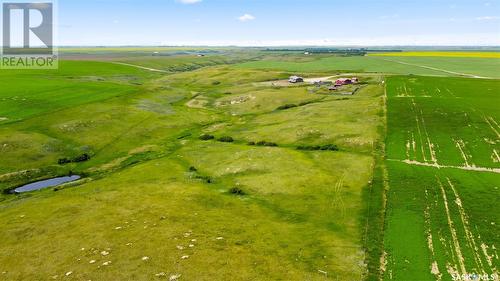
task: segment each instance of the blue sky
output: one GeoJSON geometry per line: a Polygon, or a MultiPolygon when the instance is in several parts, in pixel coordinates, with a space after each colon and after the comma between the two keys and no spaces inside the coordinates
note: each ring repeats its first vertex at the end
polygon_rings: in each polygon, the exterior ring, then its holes
{"type": "Polygon", "coordinates": [[[60,45],[241,45],[252,46],[259,45],[500,45],[500,0],[359,0],[355,1],[317,0],[58,0],[59,20],[58,29],[60,45]]]}

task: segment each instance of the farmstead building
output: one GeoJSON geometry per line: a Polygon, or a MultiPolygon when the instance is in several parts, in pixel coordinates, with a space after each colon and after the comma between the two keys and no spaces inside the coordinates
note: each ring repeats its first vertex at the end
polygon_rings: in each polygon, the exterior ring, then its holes
{"type": "Polygon", "coordinates": [[[335,85],[342,86],[342,85],[346,85],[358,83],[359,79],[355,77],[353,78],[341,78],[337,79],[335,85]]]}
{"type": "Polygon", "coordinates": [[[288,81],[291,83],[295,83],[304,82],[304,79],[301,77],[297,76],[293,75],[295,76],[291,76],[288,81]]]}

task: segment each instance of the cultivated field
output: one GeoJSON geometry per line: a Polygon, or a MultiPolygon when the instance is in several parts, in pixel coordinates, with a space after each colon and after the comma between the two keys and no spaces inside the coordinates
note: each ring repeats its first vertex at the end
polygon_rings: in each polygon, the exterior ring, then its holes
{"type": "Polygon", "coordinates": [[[278,61],[271,58],[264,60],[250,62],[242,64],[241,67],[247,68],[270,69],[297,72],[305,71],[312,72],[330,72],[334,71],[351,72],[361,72],[410,75],[437,76],[450,76],[496,78],[500,78],[498,70],[500,63],[500,58],[462,57],[425,57],[399,56],[395,57],[389,56],[356,56],[352,57],[318,56],[312,60],[303,62],[285,61],[278,61]]]}
{"type": "Polygon", "coordinates": [[[475,58],[500,58],[500,52],[482,51],[483,52],[465,51],[405,51],[403,52],[396,52],[376,53],[369,54],[372,56],[387,56],[408,57],[452,57],[475,58]]]}
{"type": "Polygon", "coordinates": [[[500,112],[496,106],[500,85],[499,81],[455,78],[403,77],[392,77],[387,80],[388,110],[387,164],[389,179],[389,187],[385,236],[385,280],[452,280],[464,274],[489,275],[496,273],[500,263],[496,247],[499,243],[499,208],[494,199],[499,197],[500,174],[500,159],[499,126],[500,112]]]}

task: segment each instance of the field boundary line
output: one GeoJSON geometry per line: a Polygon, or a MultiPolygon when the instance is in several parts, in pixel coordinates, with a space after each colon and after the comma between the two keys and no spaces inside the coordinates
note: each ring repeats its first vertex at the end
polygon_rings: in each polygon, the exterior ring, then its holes
{"type": "Polygon", "coordinates": [[[439,169],[444,168],[448,168],[464,170],[468,171],[487,172],[497,173],[500,174],[500,168],[496,168],[478,167],[477,166],[473,167],[471,166],[467,167],[463,166],[443,165],[431,163],[427,163],[416,161],[410,160],[388,159],[387,158],[388,161],[405,163],[405,164],[418,166],[422,166],[438,168],[439,169]]]}
{"type": "Polygon", "coordinates": [[[383,134],[384,132],[382,144],[383,155],[381,160],[382,178],[383,183],[382,204],[382,227],[381,231],[382,235],[382,252],[380,257],[379,272],[378,280],[383,281],[385,278],[387,270],[387,264],[388,260],[385,246],[385,235],[386,227],[387,211],[387,207],[388,203],[387,194],[390,188],[389,183],[389,175],[387,167],[385,162],[386,160],[386,143],[388,131],[388,111],[387,102],[388,98],[387,93],[387,81],[385,76],[383,79],[384,93],[382,97],[383,107],[383,134]]]}

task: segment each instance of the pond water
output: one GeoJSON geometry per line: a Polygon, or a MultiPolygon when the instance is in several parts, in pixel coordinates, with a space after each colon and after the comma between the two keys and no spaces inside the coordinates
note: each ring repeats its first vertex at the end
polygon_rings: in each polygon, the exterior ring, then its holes
{"type": "Polygon", "coordinates": [[[71,176],[59,177],[46,180],[44,180],[32,183],[19,187],[14,190],[15,193],[21,193],[33,191],[56,186],[66,183],[70,182],[75,181],[81,178],[81,177],[77,175],[73,175],[71,176]]]}

